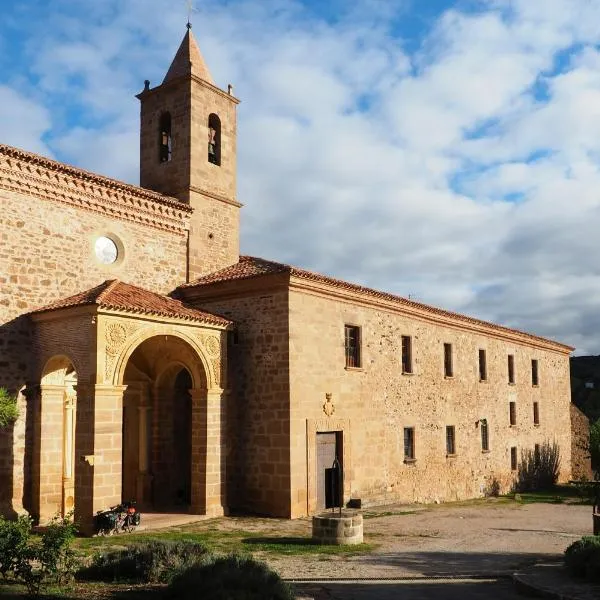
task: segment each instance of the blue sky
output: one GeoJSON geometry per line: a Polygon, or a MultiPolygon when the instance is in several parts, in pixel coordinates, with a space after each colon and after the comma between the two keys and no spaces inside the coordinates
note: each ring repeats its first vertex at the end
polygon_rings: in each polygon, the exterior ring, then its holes
{"type": "MultiPolygon", "coordinates": [[[[242,203],[242,252],[298,265],[574,344],[581,353],[600,353],[600,266],[597,261],[600,220],[600,3],[587,0],[336,0],[325,2],[278,0],[197,1],[192,20],[198,42],[218,86],[233,83],[240,99],[238,193],[242,203]]],[[[138,183],[138,93],[147,77],[155,86],[162,78],[185,32],[185,0],[29,0],[7,4],[0,22],[0,141],[133,183],[138,183]]]]}

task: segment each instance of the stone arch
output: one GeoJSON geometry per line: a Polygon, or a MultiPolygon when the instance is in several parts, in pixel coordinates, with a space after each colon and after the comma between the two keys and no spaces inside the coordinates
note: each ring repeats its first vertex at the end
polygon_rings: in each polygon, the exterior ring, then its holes
{"type": "Polygon", "coordinates": [[[150,339],[164,336],[177,338],[186,344],[194,353],[202,368],[198,369],[198,363],[190,364],[183,364],[191,373],[194,389],[220,389],[213,365],[199,341],[189,334],[169,325],[162,325],[158,327],[150,327],[139,330],[127,340],[116,359],[111,381],[113,385],[123,385],[125,373],[129,360],[138,347],[150,339]]]}
{"type": "Polygon", "coordinates": [[[65,515],[75,509],[76,423],[78,371],[73,360],[67,354],[59,354],[47,359],[41,373],[39,403],[37,408],[34,429],[33,475],[32,480],[34,512],[42,522],[48,520],[58,513],[65,515]]]}

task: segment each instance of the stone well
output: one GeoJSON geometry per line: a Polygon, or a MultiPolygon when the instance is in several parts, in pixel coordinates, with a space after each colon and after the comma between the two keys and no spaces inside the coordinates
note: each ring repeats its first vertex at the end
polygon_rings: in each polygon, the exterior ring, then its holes
{"type": "Polygon", "coordinates": [[[336,545],[349,544],[351,545],[363,543],[363,519],[362,515],[356,511],[350,511],[346,510],[341,513],[326,513],[312,517],[312,537],[315,542],[322,544],[329,544],[336,545]]]}

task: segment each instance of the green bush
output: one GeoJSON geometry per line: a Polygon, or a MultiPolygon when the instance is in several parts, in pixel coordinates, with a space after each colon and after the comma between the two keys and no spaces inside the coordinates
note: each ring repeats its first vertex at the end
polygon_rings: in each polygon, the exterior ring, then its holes
{"type": "Polygon", "coordinates": [[[77,579],[99,581],[125,581],[143,583],[168,583],[174,577],[186,569],[198,564],[207,554],[207,549],[202,543],[183,541],[174,542],[164,541],[151,541],[132,545],[124,549],[116,550],[108,553],[98,554],[93,557],[91,565],[79,571],[77,575],[77,579]]]}
{"type": "Polygon", "coordinates": [[[281,579],[277,573],[273,571],[265,564],[250,557],[237,555],[230,555],[223,557],[213,557],[201,565],[189,569],[173,579],[168,589],[168,597],[175,598],[179,600],[199,600],[203,599],[220,600],[293,600],[294,596],[288,584],[281,579]]]}
{"type": "Polygon", "coordinates": [[[27,516],[21,516],[15,521],[8,521],[0,516],[0,571],[4,578],[12,577],[18,582],[25,585],[30,595],[37,596],[42,586],[48,583],[64,583],[71,579],[77,566],[75,556],[70,546],[77,528],[69,519],[70,515],[64,518],[55,517],[45,529],[40,537],[32,536],[32,520],[27,516]]]}
{"type": "Polygon", "coordinates": [[[566,567],[572,576],[577,577],[586,578],[591,581],[600,581],[600,536],[587,536],[573,543],[566,549],[564,558],[566,567]]]}
{"type": "Polygon", "coordinates": [[[9,393],[4,387],[0,387],[0,428],[4,428],[13,424],[18,419],[19,413],[17,405],[17,398],[9,393]]]}
{"type": "Polygon", "coordinates": [[[539,448],[539,452],[529,449],[521,451],[521,457],[518,467],[518,472],[517,479],[515,483],[515,490],[519,492],[527,492],[541,490],[551,490],[557,483],[560,471],[560,450],[558,444],[554,442],[545,441],[539,448]]]}

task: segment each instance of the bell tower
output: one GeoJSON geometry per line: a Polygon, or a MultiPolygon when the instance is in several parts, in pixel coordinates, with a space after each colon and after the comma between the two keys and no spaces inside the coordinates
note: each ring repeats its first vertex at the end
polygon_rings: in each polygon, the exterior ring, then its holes
{"type": "Polygon", "coordinates": [[[152,89],[147,80],[144,89],[137,97],[141,103],[140,170],[140,186],[176,198],[194,208],[188,240],[188,281],[237,262],[239,257],[239,212],[241,205],[236,198],[236,109],[239,102],[232,94],[232,87],[226,92],[215,86],[188,23],[188,29],[163,82],[152,89]]]}

